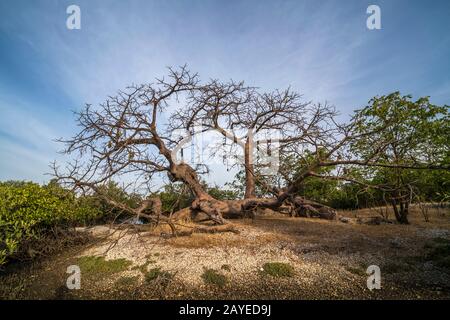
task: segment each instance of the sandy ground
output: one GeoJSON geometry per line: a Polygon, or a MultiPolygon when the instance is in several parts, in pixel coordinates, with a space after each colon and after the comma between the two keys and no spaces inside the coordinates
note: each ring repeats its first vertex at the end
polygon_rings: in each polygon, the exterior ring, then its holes
{"type": "MultiPolygon", "coordinates": [[[[444,248],[444,260],[448,261],[450,240],[450,212],[430,212],[431,222],[424,222],[418,210],[411,214],[411,224],[406,226],[396,224],[364,225],[358,224],[353,220],[349,223],[324,221],[316,219],[290,218],[275,215],[261,216],[253,220],[236,220],[232,222],[241,233],[199,234],[174,238],[164,237],[166,230],[134,231],[128,229],[112,230],[106,226],[97,226],[79,232],[88,232],[95,238],[89,244],[71,248],[37,263],[19,267],[14,265],[0,276],[0,297],[4,299],[38,298],[43,299],[261,299],[450,299],[450,268],[429,255],[437,247],[444,248]],[[80,257],[102,256],[108,261],[125,258],[129,262],[126,268],[117,272],[104,274],[94,271],[81,272],[81,290],[68,290],[65,285],[68,275],[66,271],[67,266],[78,263],[80,257]],[[285,277],[279,277],[267,274],[263,269],[264,263],[281,262],[293,267],[293,275],[285,277]],[[378,265],[381,271],[381,289],[369,291],[366,270],[369,265],[378,265]],[[207,269],[212,269],[226,281],[223,285],[206,282],[203,276],[207,269]],[[165,273],[150,280],[145,276],[153,270],[165,273]]],[[[377,215],[375,210],[362,210],[355,212],[339,212],[343,216],[352,217],[377,215]]]]}

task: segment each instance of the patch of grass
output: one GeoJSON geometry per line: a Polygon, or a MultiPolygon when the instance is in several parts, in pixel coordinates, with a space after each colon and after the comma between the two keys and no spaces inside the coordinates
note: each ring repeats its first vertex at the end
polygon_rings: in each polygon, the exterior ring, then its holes
{"type": "Polygon", "coordinates": [[[263,273],[266,274],[276,277],[292,277],[294,274],[294,268],[290,265],[286,263],[276,262],[268,262],[270,263],[265,263],[262,268],[263,268],[263,273]]]}
{"type": "Polygon", "coordinates": [[[201,277],[206,284],[211,284],[215,285],[219,287],[224,287],[227,282],[227,278],[223,275],[217,272],[216,270],[212,269],[206,269],[202,275],[201,277]]]}
{"type": "Polygon", "coordinates": [[[167,271],[160,270],[162,269],[158,267],[157,268],[153,268],[148,271],[145,275],[145,278],[146,282],[150,282],[159,279],[157,280],[162,280],[163,282],[167,282],[171,280],[173,278],[173,274],[167,271]]]}
{"type": "Polygon", "coordinates": [[[222,268],[220,269],[225,270],[229,272],[231,271],[231,266],[227,264],[225,264],[220,267],[222,268]]]}
{"type": "Polygon", "coordinates": [[[82,272],[90,274],[94,274],[98,275],[105,274],[112,274],[120,272],[127,270],[132,263],[131,261],[121,258],[122,259],[107,260],[103,257],[93,256],[85,256],[78,259],[78,264],[82,272]]]}
{"type": "Polygon", "coordinates": [[[119,278],[116,282],[116,285],[122,287],[127,287],[136,285],[138,281],[139,276],[125,276],[127,277],[123,277],[119,278]]]}

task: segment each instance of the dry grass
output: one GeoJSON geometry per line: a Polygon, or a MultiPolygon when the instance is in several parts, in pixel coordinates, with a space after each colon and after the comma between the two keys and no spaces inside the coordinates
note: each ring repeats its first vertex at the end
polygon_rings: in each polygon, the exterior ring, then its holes
{"type": "MultiPolygon", "coordinates": [[[[368,225],[303,218],[292,218],[276,215],[265,215],[253,220],[247,219],[232,221],[241,233],[195,234],[190,236],[168,237],[163,236],[169,231],[166,226],[133,232],[120,236],[110,231],[108,241],[86,247],[77,254],[70,252],[54,257],[35,267],[12,270],[0,278],[0,298],[64,298],[187,299],[220,298],[237,299],[279,299],[394,298],[450,298],[450,272],[448,268],[450,233],[450,211],[429,209],[430,222],[425,222],[419,210],[413,209],[409,225],[388,224],[368,225]],[[60,288],[67,276],[65,272],[68,265],[76,263],[79,257],[105,256],[105,261],[128,261],[132,263],[103,279],[92,277],[83,280],[82,289],[75,292],[67,292],[60,288]],[[382,290],[370,291],[366,288],[367,268],[371,264],[379,265],[382,273],[382,290]],[[271,277],[264,274],[265,267],[274,261],[284,266],[289,265],[289,277],[271,277]],[[212,285],[209,280],[221,282],[222,276],[227,278],[223,285],[212,285]]],[[[339,214],[349,217],[375,216],[379,210],[364,209],[356,212],[346,211],[339,214]]],[[[105,234],[105,228],[97,227],[90,230],[93,234],[105,234]]]]}
{"type": "MultiPolygon", "coordinates": [[[[171,246],[176,248],[189,249],[203,248],[226,247],[260,246],[277,241],[288,241],[290,237],[282,234],[270,233],[255,236],[254,238],[244,237],[231,233],[219,233],[215,234],[195,233],[189,236],[183,236],[173,237],[166,240],[166,243],[171,246]]],[[[247,223],[242,221],[232,221],[239,226],[247,223]]],[[[251,221],[247,224],[252,225],[251,221]]]]}

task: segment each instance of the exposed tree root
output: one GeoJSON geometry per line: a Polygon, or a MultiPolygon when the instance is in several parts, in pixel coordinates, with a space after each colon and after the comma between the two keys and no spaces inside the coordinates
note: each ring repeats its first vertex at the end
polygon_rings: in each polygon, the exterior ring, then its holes
{"type": "Polygon", "coordinates": [[[336,210],[328,206],[309,200],[307,200],[300,196],[292,197],[289,202],[293,205],[293,216],[315,217],[323,219],[332,220],[337,220],[337,214],[336,210]]]}
{"type": "Polygon", "coordinates": [[[226,224],[228,225],[214,226],[202,226],[198,225],[194,226],[190,232],[190,234],[197,233],[204,233],[211,234],[229,232],[236,234],[239,234],[240,232],[235,226],[231,224],[226,224]]]}
{"type": "Polygon", "coordinates": [[[307,200],[299,196],[290,197],[281,202],[276,197],[272,198],[257,198],[238,200],[229,200],[221,201],[213,199],[196,200],[191,207],[182,209],[174,213],[171,218],[175,221],[188,221],[199,222],[212,221],[217,225],[223,225],[227,223],[227,219],[232,219],[248,217],[254,218],[258,208],[265,209],[270,209],[276,212],[285,214],[284,209],[288,208],[288,212],[291,216],[298,217],[316,217],[322,219],[333,220],[337,220],[337,211],[330,207],[313,201],[307,200]]]}

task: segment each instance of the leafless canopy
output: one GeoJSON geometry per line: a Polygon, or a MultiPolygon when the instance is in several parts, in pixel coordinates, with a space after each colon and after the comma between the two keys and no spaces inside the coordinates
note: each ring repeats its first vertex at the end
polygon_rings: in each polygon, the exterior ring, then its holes
{"type": "MultiPolygon", "coordinates": [[[[372,153],[359,157],[349,151],[351,144],[365,135],[375,135],[377,131],[358,133],[354,130],[362,120],[356,115],[346,125],[336,122],[336,111],[329,104],[316,104],[303,100],[301,95],[290,89],[263,92],[257,88],[245,86],[243,82],[211,80],[202,84],[197,74],[191,73],[185,66],[177,69],[170,69],[167,77],[150,84],[134,85],[109,98],[96,108],[88,104],[76,117],[81,131],[69,140],[61,140],[65,145],[64,153],[71,156],[73,161],[63,168],[53,164],[54,174],[62,184],[81,191],[99,193],[99,186],[114,178],[122,178],[139,187],[148,186],[163,172],[173,181],[180,181],[189,187],[195,198],[189,210],[196,213],[202,212],[219,225],[225,223],[224,217],[240,216],[259,207],[276,209],[288,202],[295,206],[321,207],[321,205],[297,196],[297,192],[303,181],[309,177],[364,183],[347,174],[352,166],[373,166],[396,167],[401,166],[380,161],[379,155],[391,142],[380,140],[373,142],[372,153]],[[199,124],[206,130],[215,130],[235,148],[242,148],[244,156],[239,164],[245,169],[246,187],[245,199],[234,201],[222,201],[215,199],[207,193],[199,180],[198,169],[174,157],[177,146],[184,137],[176,137],[172,133],[179,128],[190,132],[199,124]],[[270,141],[278,143],[281,157],[291,156],[304,160],[305,166],[294,175],[281,166],[278,175],[284,186],[271,185],[268,179],[262,179],[256,172],[253,156],[254,145],[269,141],[253,138],[265,130],[278,130],[281,134],[270,141]],[[255,184],[257,180],[266,186],[270,197],[256,198],[255,184]],[[333,174],[322,175],[318,172],[321,167],[334,167],[333,174]]],[[[133,213],[142,214],[146,206],[154,205],[155,201],[146,200],[139,209],[132,209],[113,201],[112,204],[133,213]]],[[[326,217],[335,217],[333,212],[326,217]]]]}

